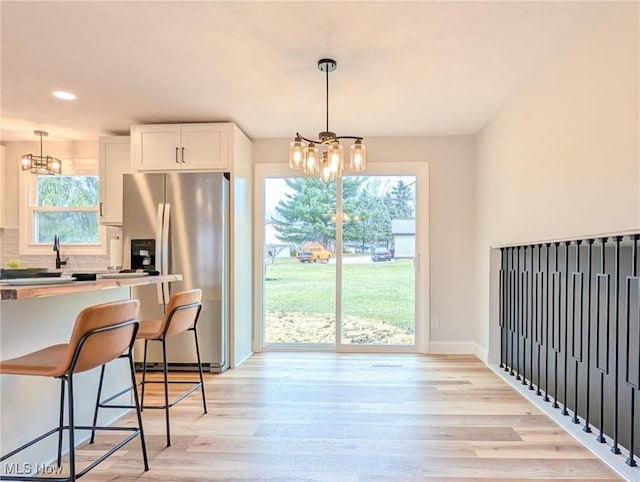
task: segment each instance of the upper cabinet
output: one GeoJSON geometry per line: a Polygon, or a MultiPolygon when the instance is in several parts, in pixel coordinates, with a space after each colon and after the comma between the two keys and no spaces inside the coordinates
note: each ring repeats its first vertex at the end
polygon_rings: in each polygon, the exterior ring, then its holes
{"type": "Polygon", "coordinates": [[[233,135],[233,124],[227,123],[211,123],[201,124],[186,124],[138,125],[131,126],[131,146],[132,166],[135,171],[204,170],[227,170],[229,166],[229,140],[233,135]]]}
{"type": "Polygon", "coordinates": [[[99,137],[99,182],[100,204],[100,223],[107,225],[122,225],[123,213],[122,201],[123,195],[123,174],[131,172],[130,151],[130,138],[126,136],[99,137]]]}

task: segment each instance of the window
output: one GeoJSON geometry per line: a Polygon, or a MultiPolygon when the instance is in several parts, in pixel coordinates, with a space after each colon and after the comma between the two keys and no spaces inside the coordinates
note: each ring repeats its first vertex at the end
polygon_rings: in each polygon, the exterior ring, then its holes
{"type": "Polygon", "coordinates": [[[50,244],[57,233],[61,243],[86,244],[95,244],[99,243],[98,234],[98,177],[94,175],[63,176],[56,176],[36,175],[35,201],[32,211],[33,238],[32,242],[36,244],[50,244]]]}
{"type": "Polygon", "coordinates": [[[20,214],[20,254],[50,254],[55,234],[59,235],[63,254],[105,254],[104,230],[99,223],[99,184],[96,172],[97,163],[92,160],[82,162],[77,160],[72,166],[63,161],[63,175],[35,175],[28,172],[22,173],[21,182],[25,209],[20,214]],[[78,165],[84,166],[79,170],[78,165]]]}

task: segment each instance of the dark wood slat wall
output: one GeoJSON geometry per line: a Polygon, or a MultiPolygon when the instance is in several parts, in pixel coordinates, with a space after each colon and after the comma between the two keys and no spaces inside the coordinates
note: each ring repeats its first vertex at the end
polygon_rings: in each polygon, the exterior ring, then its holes
{"type": "Polygon", "coordinates": [[[640,262],[639,256],[640,234],[633,234],[501,248],[499,325],[501,329],[501,367],[576,424],[581,424],[586,436],[594,436],[599,443],[609,444],[612,452],[621,455],[621,461],[633,467],[637,466],[640,453],[637,441],[640,425],[637,402],[640,379],[640,262]]]}

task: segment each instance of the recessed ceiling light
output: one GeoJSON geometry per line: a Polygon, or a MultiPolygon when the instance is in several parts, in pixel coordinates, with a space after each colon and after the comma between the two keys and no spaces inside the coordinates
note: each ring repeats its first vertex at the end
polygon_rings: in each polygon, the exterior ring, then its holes
{"type": "Polygon", "coordinates": [[[59,99],[66,100],[74,100],[78,97],[76,95],[69,92],[63,91],[53,91],[52,94],[55,97],[59,99]]]}

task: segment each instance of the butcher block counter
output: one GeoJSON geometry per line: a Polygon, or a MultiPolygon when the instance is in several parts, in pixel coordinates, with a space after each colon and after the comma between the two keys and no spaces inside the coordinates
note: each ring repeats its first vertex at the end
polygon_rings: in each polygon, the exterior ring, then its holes
{"type": "MultiPolygon", "coordinates": [[[[138,286],[168,282],[178,281],[182,280],[182,276],[178,274],[170,274],[166,275],[130,277],[124,278],[101,279],[99,278],[94,281],[74,281],[61,284],[36,284],[25,286],[14,286],[6,284],[10,280],[0,280],[0,300],[20,300],[24,299],[64,295],[69,294],[100,290],[106,290],[118,288],[129,288],[134,286],[138,286]]],[[[43,280],[54,279],[56,278],[42,278],[43,280]]],[[[38,278],[34,278],[34,283],[36,283],[38,278]]]]}
{"type": "MultiPolygon", "coordinates": [[[[66,281],[59,284],[7,285],[12,280],[0,280],[0,359],[10,359],[55,344],[68,343],[77,315],[85,308],[98,304],[132,298],[132,287],[147,285],[157,285],[182,280],[181,274],[155,276],[123,277],[90,281],[66,281]]],[[[0,375],[0,445],[4,454],[58,425],[57,404],[60,388],[58,379],[10,375],[0,375]]],[[[74,378],[75,416],[77,425],[91,425],[99,375],[99,368],[76,374],[74,378]]],[[[33,466],[54,461],[57,449],[57,437],[49,437],[4,463],[29,464],[33,466]]],[[[129,367],[125,359],[114,361],[107,366],[103,394],[114,393],[130,385],[129,367]]],[[[115,409],[101,410],[98,425],[108,425],[127,412],[115,409]]],[[[79,445],[87,439],[88,433],[78,432],[76,440],[79,445]]],[[[130,391],[114,402],[131,403],[130,391]]]]}

